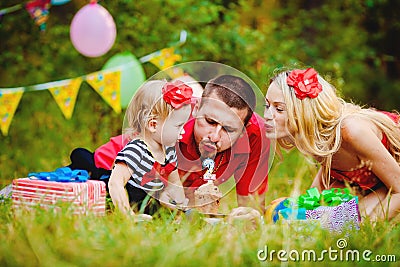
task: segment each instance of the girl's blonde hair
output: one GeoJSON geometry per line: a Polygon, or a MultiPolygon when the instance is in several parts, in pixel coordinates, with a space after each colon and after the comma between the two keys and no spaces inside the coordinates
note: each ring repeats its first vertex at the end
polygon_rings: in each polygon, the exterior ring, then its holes
{"type": "Polygon", "coordinates": [[[351,103],[347,103],[336,94],[336,89],[318,74],[318,81],[322,86],[322,90],[316,98],[309,98],[307,97],[302,100],[296,97],[294,91],[287,83],[287,77],[291,71],[285,71],[277,74],[271,81],[276,83],[282,90],[288,116],[286,123],[286,127],[292,135],[290,140],[294,140],[294,144],[286,140],[278,140],[278,144],[286,149],[290,149],[296,146],[300,152],[308,156],[321,157],[321,162],[323,170],[323,184],[327,188],[330,183],[330,173],[332,157],[339,149],[341,144],[341,126],[343,119],[350,115],[355,114],[372,121],[387,137],[389,141],[389,151],[396,161],[400,163],[400,126],[396,124],[393,120],[386,115],[373,109],[363,108],[357,105],[351,103]]]}
{"type": "Polygon", "coordinates": [[[162,120],[167,118],[173,108],[164,101],[162,91],[163,86],[166,84],[166,80],[155,80],[151,81],[148,81],[141,86],[135,94],[128,107],[126,113],[128,127],[125,128],[125,134],[128,134],[129,138],[131,139],[136,135],[143,132],[146,127],[146,123],[151,119],[160,119],[162,120]]]}

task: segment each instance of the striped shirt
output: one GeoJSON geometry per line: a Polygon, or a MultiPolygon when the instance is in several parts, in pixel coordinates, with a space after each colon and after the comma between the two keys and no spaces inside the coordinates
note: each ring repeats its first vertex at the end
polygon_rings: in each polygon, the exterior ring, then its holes
{"type": "MultiPolygon", "coordinates": [[[[147,191],[156,191],[161,190],[164,186],[163,182],[158,178],[143,185],[141,185],[143,176],[152,170],[153,166],[156,161],[154,157],[143,140],[138,139],[134,139],[125,146],[117,155],[115,162],[123,162],[133,171],[129,180],[128,183],[133,186],[141,189],[147,191]]],[[[166,155],[165,158],[165,162],[160,165],[164,166],[170,163],[176,163],[177,159],[175,147],[173,146],[171,147],[166,147],[165,150],[166,155]]]]}

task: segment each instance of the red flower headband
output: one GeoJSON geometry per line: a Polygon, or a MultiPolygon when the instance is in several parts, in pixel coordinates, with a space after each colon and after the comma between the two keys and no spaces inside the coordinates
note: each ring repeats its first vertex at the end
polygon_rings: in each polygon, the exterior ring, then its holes
{"type": "Polygon", "coordinates": [[[287,78],[287,84],[292,87],[293,87],[296,97],[301,100],[307,97],[312,98],[317,97],[322,90],[322,85],[318,81],[317,77],[318,73],[313,68],[309,68],[305,70],[292,70],[287,78]]]}
{"type": "Polygon", "coordinates": [[[193,92],[192,88],[181,81],[177,80],[179,81],[172,82],[168,82],[163,86],[162,91],[164,101],[169,104],[175,109],[179,109],[182,106],[186,104],[190,104],[191,103],[191,99],[193,92]]]}

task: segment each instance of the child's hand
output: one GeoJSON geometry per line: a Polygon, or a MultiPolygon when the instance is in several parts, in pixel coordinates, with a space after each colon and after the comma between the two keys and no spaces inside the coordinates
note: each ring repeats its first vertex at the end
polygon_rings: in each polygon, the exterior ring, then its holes
{"type": "Polygon", "coordinates": [[[178,204],[180,205],[184,204],[186,199],[184,191],[182,186],[171,184],[169,184],[165,189],[164,191],[168,192],[169,195],[172,201],[178,205],[178,204]]]}
{"type": "Polygon", "coordinates": [[[136,214],[138,215],[134,215],[134,221],[137,222],[147,222],[152,221],[153,217],[151,215],[145,214],[136,214]]]}
{"type": "Polygon", "coordinates": [[[173,186],[168,186],[161,192],[159,201],[160,199],[161,204],[169,208],[174,209],[178,208],[182,209],[186,206],[187,206],[189,200],[185,197],[182,187],[181,190],[171,190],[173,186]],[[182,192],[178,192],[181,191],[182,191],[182,192]]]}
{"type": "Polygon", "coordinates": [[[167,208],[177,209],[175,208],[183,209],[187,206],[189,201],[186,197],[184,191],[178,172],[175,170],[170,174],[168,184],[161,193],[160,197],[160,201],[163,205],[169,207],[167,208]]]}

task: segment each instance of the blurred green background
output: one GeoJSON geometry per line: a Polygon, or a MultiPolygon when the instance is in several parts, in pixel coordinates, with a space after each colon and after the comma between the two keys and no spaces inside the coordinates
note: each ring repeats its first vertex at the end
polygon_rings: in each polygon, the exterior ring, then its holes
{"type": "MultiPolygon", "coordinates": [[[[99,58],[88,58],[81,55],[75,50],[69,38],[69,29],[72,18],[80,8],[90,1],[73,0],[65,4],[51,7],[46,31],[42,33],[24,9],[0,17],[0,88],[24,86],[77,77],[99,70],[111,56],[128,50],[138,58],[171,45],[178,41],[181,29],[188,32],[187,42],[178,50],[183,62],[202,60],[218,62],[231,66],[247,74],[264,92],[273,69],[298,63],[314,67],[340,90],[345,99],[387,110],[398,109],[400,100],[400,64],[399,60],[400,46],[400,2],[395,0],[351,0],[337,1],[297,0],[293,1],[271,0],[230,1],[226,0],[209,1],[205,0],[137,0],[99,1],[113,15],[117,28],[117,37],[114,45],[109,52],[99,58]]],[[[69,154],[75,147],[84,147],[93,150],[121,131],[124,113],[117,115],[88,84],[82,83],[72,119],[66,120],[48,91],[27,92],[23,96],[11,124],[8,136],[0,136],[0,185],[5,185],[15,178],[26,176],[29,171],[49,171],[69,163],[69,154]]],[[[24,2],[20,0],[1,0],[0,10],[24,2]]],[[[159,70],[150,63],[143,63],[147,78],[159,70]]]]}

